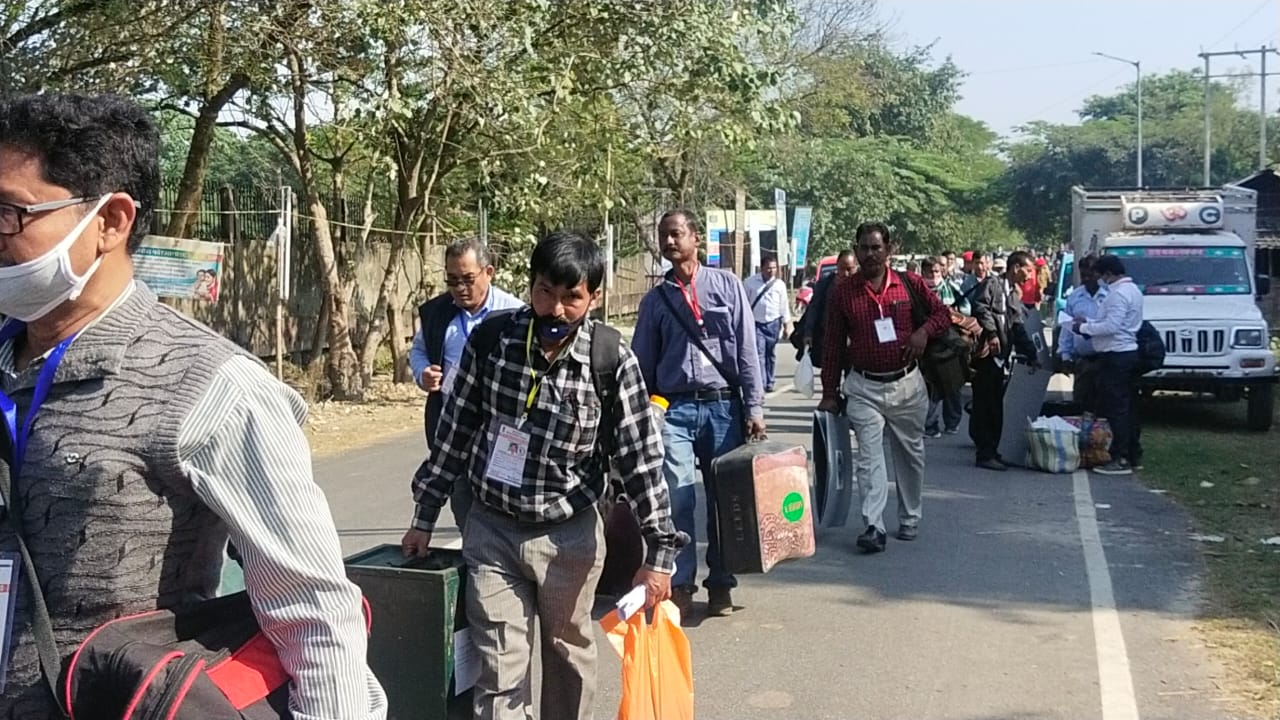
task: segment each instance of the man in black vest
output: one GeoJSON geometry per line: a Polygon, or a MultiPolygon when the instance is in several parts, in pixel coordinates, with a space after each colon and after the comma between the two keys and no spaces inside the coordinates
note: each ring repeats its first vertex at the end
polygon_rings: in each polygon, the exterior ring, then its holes
{"type": "MultiPolygon", "coordinates": [[[[492,284],[495,270],[487,248],[479,239],[469,238],[455,241],[446,248],[445,261],[447,291],[419,306],[420,328],[414,338],[410,355],[410,364],[416,383],[428,394],[424,417],[424,426],[429,453],[440,421],[445,397],[451,392],[464,347],[472,331],[491,313],[523,307],[524,302],[492,284]]],[[[470,500],[470,491],[463,482],[450,503],[460,529],[470,500]]]]}

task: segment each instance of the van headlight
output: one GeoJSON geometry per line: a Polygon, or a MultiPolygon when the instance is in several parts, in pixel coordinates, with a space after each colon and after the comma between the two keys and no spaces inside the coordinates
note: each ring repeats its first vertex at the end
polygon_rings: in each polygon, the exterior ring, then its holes
{"type": "Polygon", "coordinates": [[[1265,332],[1261,329],[1254,328],[1252,329],[1235,329],[1232,345],[1237,348],[1260,348],[1265,347],[1265,332]]]}

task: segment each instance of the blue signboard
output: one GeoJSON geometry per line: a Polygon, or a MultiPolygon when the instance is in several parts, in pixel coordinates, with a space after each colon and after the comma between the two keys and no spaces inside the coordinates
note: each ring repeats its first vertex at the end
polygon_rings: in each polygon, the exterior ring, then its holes
{"type": "Polygon", "coordinates": [[[812,207],[798,207],[795,212],[793,220],[791,237],[794,244],[794,269],[803,269],[806,265],[812,214],[812,207]]]}

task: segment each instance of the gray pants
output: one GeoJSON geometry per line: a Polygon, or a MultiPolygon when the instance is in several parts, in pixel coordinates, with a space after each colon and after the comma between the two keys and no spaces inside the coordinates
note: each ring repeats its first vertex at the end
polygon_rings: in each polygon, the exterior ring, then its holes
{"type": "Polygon", "coordinates": [[[475,716],[478,720],[591,720],[596,686],[596,652],[591,611],[605,553],[603,521],[594,507],[559,525],[526,525],[476,503],[472,508],[463,534],[463,554],[469,569],[466,603],[467,617],[480,658],[480,675],[474,690],[475,716]],[[534,710],[531,679],[535,621],[541,634],[541,713],[534,710]]]}
{"type": "Polygon", "coordinates": [[[885,532],[883,516],[887,503],[889,474],[892,469],[897,490],[899,526],[917,527],[922,517],[922,493],[925,467],[924,426],[929,400],[923,376],[917,369],[898,381],[885,383],[868,379],[854,372],[848,373],[842,388],[848,400],[846,412],[857,438],[859,471],[857,475],[862,493],[862,513],[865,524],[885,532]]]}

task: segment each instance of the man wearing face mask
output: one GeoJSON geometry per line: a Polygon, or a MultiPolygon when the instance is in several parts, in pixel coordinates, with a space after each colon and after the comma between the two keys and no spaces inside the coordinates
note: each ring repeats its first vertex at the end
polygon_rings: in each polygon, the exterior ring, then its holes
{"type": "Polygon", "coordinates": [[[481,659],[475,694],[475,717],[485,720],[583,720],[592,717],[596,674],[592,605],[605,554],[603,521],[596,507],[607,491],[609,465],[625,471],[614,477],[638,518],[646,543],[647,559],[633,581],[644,586],[650,607],[668,598],[676,552],[687,539],[672,525],[666,485],[662,478],[662,445],[638,363],[615,329],[589,320],[588,312],[599,296],[605,270],[604,256],[593,242],[575,233],[556,232],[539,242],[530,260],[531,308],[486,321],[471,335],[462,358],[454,391],[446,400],[433,452],[414,477],[415,518],[401,545],[406,556],[425,556],[441,507],[457,481],[469,480],[475,497],[462,537],[468,572],[466,613],[481,659]],[[535,651],[542,659],[541,713],[526,714],[530,693],[528,667],[535,651]],[[541,629],[541,650],[533,645],[535,621],[541,629]]]}
{"type": "Polygon", "coordinates": [[[313,481],[309,447],[301,428],[307,406],[297,394],[274,378],[260,362],[204,326],[161,304],[145,285],[134,280],[131,257],[149,227],[158,194],[160,136],[147,111],[122,98],[51,94],[0,100],[0,315],[0,404],[6,409],[5,467],[0,467],[8,512],[0,526],[0,552],[23,551],[16,610],[3,641],[11,647],[0,717],[38,720],[63,716],[49,684],[88,632],[111,619],[211,597],[218,587],[229,537],[242,557],[253,611],[291,679],[290,706],[295,718],[384,718],[387,703],[365,660],[367,645],[359,590],[346,579],[338,538],[323,494],[313,481]],[[43,586],[48,623],[38,622],[31,587],[43,586]]]}
{"type": "MultiPolygon", "coordinates": [[[[448,290],[419,307],[420,327],[413,340],[409,361],[416,382],[428,395],[424,416],[428,451],[439,423],[445,398],[452,390],[467,338],[481,322],[492,314],[523,307],[524,302],[491,283],[495,270],[485,244],[475,237],[452,242],[445,250],[446,283],[448,290]]],[[[471,500],[471,491],[467,482],[458,482],[451,500],[451,508],[458,527],[462,529],[471,500]]]]}

